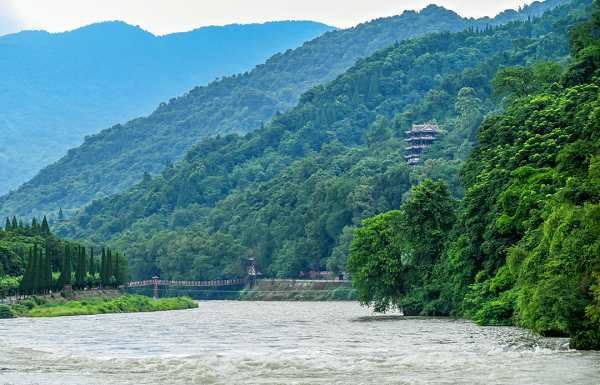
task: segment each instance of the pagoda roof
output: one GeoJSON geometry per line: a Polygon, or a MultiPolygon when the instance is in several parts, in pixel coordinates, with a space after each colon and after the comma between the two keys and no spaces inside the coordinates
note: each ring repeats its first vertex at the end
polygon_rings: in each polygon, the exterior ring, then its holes
{"type": "Polygon", "coordinates": [[[425,124],[421,125],[417,125],[413,124],[412,127],[411,131],[405,131],[407,135],[408,134],[416,132],[436,132],[441,131],[438,126],[438,125],[425,124]]]}

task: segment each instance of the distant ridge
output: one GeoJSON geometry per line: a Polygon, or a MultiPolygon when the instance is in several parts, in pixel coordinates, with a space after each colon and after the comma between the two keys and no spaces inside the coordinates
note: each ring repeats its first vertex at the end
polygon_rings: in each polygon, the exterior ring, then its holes
{"type": "MultiPolygon", "coordinates": [[[[135,119],[123,125],[116,125],[90,137],[79,147],[69,150],[68,154],[57,162],[44,168],[31,180],[16,190],[0,198],[0,215],[18,215],[29,217],[35,215],[56,213],[60,207],[70,214],[95,199],[123,191],[140,179],[145,171],[155,175],[162,170],[167,159],[174,161],[181,159],[187,149],[206,136],[236,132],[245,133],[269,120],[277,110],[284,111],[296,106],[300,94],[316,84],[331,80],[355,63],[358,59],[399,40],[421,36],[434,31],[461,31],[468,28],[484,30],[487,26],[501,24],[494,18],[466,19],[442,7],[431,5],[419,12],[407,11],[399,16],[378,19],[344,30],[328,32],[296,49],[277,54],[247,74],[220,79],[204,87],[197,87],[177,98],[170,99],[168,103],[161,103],[156,111],[148,117],[135,119]]],[[[543,3],[536,2],[520,11],[508,11],[497,16],[502,19],[508,17],[525,20],[540,12],[544,7],[549,8],[566,2],[562,0],[549,0],[543,3]]],[[[425,93],[415,93],[413,103],[418,103],[425,93]]]]}
{"type": "Polygon", "coordinates": [[[0,37],[0,118],[0,194],[13,189],[33,176],[44,166],[57,160],[66,153],[67,149],[81,144],[85,136],[99,132],[102,128],[140,116],[148,115],[157,105],[173,96],[180,95],[197,85],[207,84],[219,76],[248,71],[277,52],[299,46],[304,42],[336,28],[310,21],[286,21],[257,24],[202,27],[192,31],[159,36],[119,21],[112,21],[93,24],[67,32],[24,31],[0,37]]]}

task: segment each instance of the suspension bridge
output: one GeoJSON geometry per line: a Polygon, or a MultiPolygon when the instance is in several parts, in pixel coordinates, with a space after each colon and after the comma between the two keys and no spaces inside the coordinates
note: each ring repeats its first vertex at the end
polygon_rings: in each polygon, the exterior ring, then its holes
{"type": "Polygon", "coordinates": [[[214,287],[234,285],[245,284],[244,279],[231,279],[227,280],[205,281],[190,281],[168,280],[162,280],[157,277],[153,277],[151,280],[135,281],[128,282],[127,286],[132,288],[137,287],[150,286],[154,286],[154,298],[158,298],[158,285],[165,286],[188,287],[214,287]]]}

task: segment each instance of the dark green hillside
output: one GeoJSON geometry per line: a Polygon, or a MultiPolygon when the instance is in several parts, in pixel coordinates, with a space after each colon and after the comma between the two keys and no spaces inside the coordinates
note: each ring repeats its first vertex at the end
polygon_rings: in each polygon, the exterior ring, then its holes
{"type": "Polygon", "coordinates": [[[98,133],[102,128],[151,113],[157,105],[173,96],[182,94],[197,85],[206,84],[223,75],[247,71],[277,52],[296,47],[334,28],[310,21],[285,21],[260,24],[204,27],[188,32],[157,36],[122,22],[106,22],[89,25],[69,32],[51,34],[43,31],[25,31],[0,37],[0,104],[4,107],[0,111],[0,165],[3,171],[0,183],[0,194],[4,194],[30,179],[43,167],[61,158],[69,148],[80,145],[86,135],[98,133]]]}
{"type": "MultiPolygon", "coordinates": [[[[99,243],[111,240],[111,245],[129,255],[136,279],[152,274],[175,279],[217,279],[244,275],[248,255],[256,255],[265,275],[292,276],[308,269],[343,269],[354,229],[364,220],[380,213],[400,208],[403,201],[410,198],[410,188],[428,177],[443,178],[451,184],[453,194],[458,197],[465,194],[457,180],[457,171],[476,142],[474,133],[484,116],[499,108],[491,99],[493,90],[489,83],[498,69],[535,62],[537,58],[563,61],[568,54],[568,26],[589,17],[588,1],[582,1],[560,7],[528,22],[512,22],[505,26],[477,31],[445,32],[396,43],[366,58],[325,86],[319,85],[303,94],[297,107],[274,117],[269,124],[243,136],[233,135],[207,139],[189,150],[184,161],[174,166],[171,162],[155,179],[148,175],[126,192],[95,201],[73,218],[73,227],[64,226],[57,230],[60,234],[99,243]],[[422,119],[432,102],[437,115],[448,133],[428,155],[430,159],[413,172],[404,161],[403,131],[416,119],[422,119]],[[421,83],[433,82],[432,75],[442,72],[445,64],[450,73],[435,90],[428,93],[422,103],[402,113],[421,83]],[[543,37],[521,37],[536,28],[543,37]],[[501,49],[512,40],[515,48],[501,49]],[[422,73],[415,73],[416,62],[422,73]],[[553,23],[557,31],[549,33],[553,23]]],[[[541,61],[531,68],[539,71],[553,65],[541,61]]],[[[558,78],[562,69],[559,65],[553,76],[558,78]]]]}
{"type": "MultiPolygon", "coordinates": [[[[593,13],[590,20],[576,25],[571,31],[570,51],[574,62],[549,85],[545,75],[552,64],[530,68],[510,67],[498,71],[493,80],[496,95],[505,97],[506,112],[485,119],[477,131],[478,144],[458,173],[466,194],[457,210],[445,183],[428,180],[413,190],[412,197],[397,211],[392,211],[363,222],[364,226],[356,232],[348,265],[359,293],[359,300],[382,311],[398,307],[408,314],[455,314],[468,316],[483,325],[518,325],[544,335],[570,337],[570,347],[580,349],[600,349],[600,19],[600,9],[593,13]]],[[[596,9],[600,8],[600,1],[594,1],[596,9]]]]}
{"type": "MultiPolygon", "coordinates": [[[[248,73],[220,79],[204,87],[198,87],[161,105],[148,117],[135,119],[123,125],[116,125],[86,139],[80,147],[69,150],[65,157],[41,170],[34,178],[16,190],[0,198],[0,215],[24,215],[56,214],[60,207],[70,214],[97,198],[123,191],[140,180],[144,171],[156,176],[162,169],[167,159],[180,160],[187,149],[201,140],[204,136],[236,132],[243,133],[259,126],[261,121],[268,121],[278,109],[284,111],[295,106],[301,93],[319,83],[327,82],[354,64],[356,60],[399,40],[423,35],[430,32],[447,30],[460,31],[473,26],[476,32],[485,30],[488,25],[498,25],[498,20],[486,18],[477,20],[461,18],[453,12],[434,6],[430,6],[419,12],[406,12],[399,16],[376,20],[345,30],[330,32],[295,49],[274,56],[248,73]]],[[[403,72],[407,79],[389,79],[393,83],[377,85],[383,94],[396,91],[396,82],[401,82],[404,103],[397,104],[394,108],[400,112],[410,104],[417,104],[429,90],[436,87],[447,74],[456,72],[460,65],[473,66],[496,51],[500,47],[508,50],[513,32],[508,30],[477,48],[475,43],[467,43],[477,51],[459,52],[459,45],[446,48],[456,56],[430,74],[422,74],[416,65],[438,59],[423,52],[411,53],[407,50],[403,72]],[[415,62],[416,56],[421,57],[421,62],[415,62]]],[[[525,20],[532,14],[563,1],[549,0],[541,4],[537,2],[518,13],[510,12],[511,17],[525,20]]],[[[550,24],[535,23],[521,34],[539,36],[550,31],[550,24]]],[[[366,99],[368,91],[363,90],[368,79],[363,79],[360,91],[366,99]]],[[[351,97],[355,89],[345,92],[351,97]]],[[[168,70],[173,76],[178,71],[168,70]]],[[[509,16],[502,14],[502,20],[509,16]]],[[[369,103],[379,102],[369,99],[369,103]]]]}

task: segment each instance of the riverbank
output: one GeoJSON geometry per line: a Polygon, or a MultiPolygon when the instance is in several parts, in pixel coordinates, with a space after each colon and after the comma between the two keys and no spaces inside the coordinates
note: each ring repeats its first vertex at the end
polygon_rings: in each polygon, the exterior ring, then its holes
{"type": "Polygon", "coordinates": [[[148,297],[136,295],[121,295],[115,298],[111,298],[107,296],[86,298],[79,301],[50,301],[42,297],[33,296],[12,306],[12,310],[19,316],[28,317],[51,317],[116,313],[149,312],[197,308],[199,305],[188,298],[174,298],[152,299],[148,297]]]}
{"type": "Polygon", "coordinates": [[[239,299],[245,301],[342,301],[355,300],[357,296],[352,286],[351,281],[307,280],[274,280],[264,279],[257,282],[252,288],[241,291],[239,299]]]}

